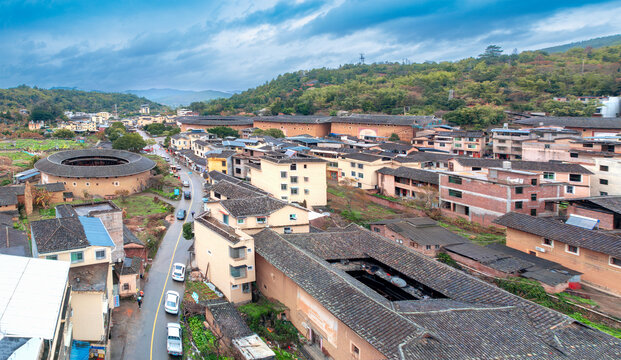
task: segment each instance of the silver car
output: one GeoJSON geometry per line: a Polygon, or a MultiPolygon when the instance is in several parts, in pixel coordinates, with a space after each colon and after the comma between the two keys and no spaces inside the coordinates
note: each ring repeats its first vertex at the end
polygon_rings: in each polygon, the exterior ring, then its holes
{"type": "Polygon", "coordinates": [[[182,331],[179,323],[167,323],[167,351],[169,355],[179,356],[183,355],[182,331]]]}
{"type": "Polygon", "coordinates": [[[179,314],[179,310],[180,296],[178,292],[170,290],[171,291],[167,291],[165,298],[165,312],[175,315],[179,314]]]}
{"type": "Polygon", "coordinates": [[[174,263],[173,266],[171,278],[174,280],[183,282],[185,277],[185,267],[186,266],[181,263],[174,263]]]}

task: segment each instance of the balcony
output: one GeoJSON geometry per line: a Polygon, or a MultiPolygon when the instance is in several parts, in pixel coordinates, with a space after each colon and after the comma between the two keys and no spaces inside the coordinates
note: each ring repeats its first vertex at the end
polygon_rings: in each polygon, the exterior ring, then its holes
{"type": "Polygon", "coordinates": [[[229,247],[229,254],[230,258],[236,261],[242,260],[246,259],[246,247],[235,248],[229,247]]]}
{"type": "Polygon", "coordinates": [[[243,279],[247,277],[247,269],[246,265],[239,266],[235,267],[230,265],[230,275],[235,279],[243,279]]]}

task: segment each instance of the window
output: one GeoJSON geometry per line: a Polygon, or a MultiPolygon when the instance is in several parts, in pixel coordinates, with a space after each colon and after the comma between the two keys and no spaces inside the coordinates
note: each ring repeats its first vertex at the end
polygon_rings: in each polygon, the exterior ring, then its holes
{"type": "Polygon", "coordinates": [[[537,195],[538,194],[534,193],[532,194],[531,195],[531,201],[536,201],[537,199],[537,195]]]}
{"type": "Polygon", "coordinates": [[[358,177],[361,178],[363,178],[364,177],[363,173],[358,173],[358,177]]]}
{"type": "Polygon", "coordinates": [[[364,165],[360,163],[359,162],[358,167],[359,169],[363,169],[364,165]]]}
{"type": "Polygon", "coordinates": [[[574,188],[575,187],[568,185],[566,187],[566,193],[569,194],[574,194],[574,188]]]}
{"type": "Polygon", "coordinates": [[[72,252],[71,255],[71,263],[74,263],[83,262],[83,252],[81,251],[77,251],[79,252],[72,252]]]}
{"type": "Polygon", "coordinates": [[[352,342],[351,352],[354,358],[355,359],[359,359],[360,355],[360,351],[358,347],[354,344],[352,342]]]}
{"type": "Polygon", "coordinates": [[[605,192],[601,191],[599,192],[600,196],[607,196],[608,194],[608,192],[605,192]]]}
{"type": "Polygon", "coordinates": [[[537,210],[535,209],[531,209],[530,211],[530,215],[533,216],[537,216],[537,210]]]}
{"type": "Polygon", "coordinates": [[[281,196],[282,201],[283,200],[287,200],[288,198],[288,196],[281,196]]]}
{"type": "Polygon", "coordinates": [[[373,227],[373,231],[376,232],[380,233],[378,232],[380,232],[380,228],[378,227],[373,227]]]}
{"type": "Polygon", "coordinates": [[[287,190],[287,185],[288,184],[285,183],[281,184],[281,190],[287,190]]]}
{"type": "Polygon", "coordinates": [[[462,192],[460,191],[449,189],[449,196],[455,197],[458,198],[462,198],[462,192]]]}
{"type": "Polygon", "coordinates": [[[426,250],[431,250],[431,245],[426,245],[426,250]]]}
{"type": "Polygon", "coordinates": [[[515,209],[522,209],[523,207],[523,202],[521,201],[517,201],[515,204],[515,209]]]}
{"type": "Polygon", "coordinates": [[[515,193],[518,194],[523,194],[523,187],[516,187],[515,189],[515,193]]]}
{"type": "Polygon", "coordinates": [[[123,286],[123,290],[125,291],[130,290],[130,285],[128,283],[124,283],[123,286]]]}
{"type": "Polygon", "coordinates": [[[545,144],[544,147],[544,149],[550,149],[550,144],[545,144]]]}
{"type": "Polygon", "coordinates": [[[244,224],[245,220],[245,218],[238,218],[237,221],[238,224],[244,224]]]}
{"type": "Polygon", "coordinates": [[[579,248],[576,246],[571,245],[567,244],[566,247],[566,252],[578,255],[579,253],[579,248]]]}
{"type": "Polygon", "coordinates": [[[602,185],[608,185],[608,180],[606,179],[599,179],[599,183],[602,185]]]}
{"type": "Polygon", "coordinates": [[[114,182],[113,183],[114,186],[118,186],[121,184],[117,181],[116,181],[114,182]]]}
{"type": "Polygon", "coordinates": [[[285,171],[281,171],[280,174],[281,174],[281,178],[286,178],[287,176],[287,172],[285,171]]]}
{"type": "Polygon", "coordinates": [[[297,220],[297,214],[290,214],[289,218],[290,218],[291,221],[293,221],[297,220]]]}
{"type": "Polygon", "coordinates": [[[309,177],[304,177],[304,182],[308,182],[309,181],[309,177]]]}
{"type": "Polygon", "coordinates": [[[297,170],[297,164],[293,163],[295,164],[291,164],[290,166],[290,170],[293,171],[297,170]]]}
{"type": "Polygon", "coordinates": [[[356,177],[356,172],[355,171],[351,171],[351,175],[352,177],[356,177]]]}
{"type": "Polygon", "coordinates": [[[292,187],[291,190],[291,194],[293,195],[297,195],[298,193],[298,188],[296,187],[292,187]]]}
{"type": "Polygon", "coordinates": [[[609,167],[604,165],[600,165],[600,168],[599,166],[600,171],[604,172],[608,172],[609,171],[609,167]]]}
{"type": "Polygon", "coordinates": [[[304,189],[304,194],[308,195],[310,192],[310,190],[308,189],[304,189]]]}
{"type": "Polygon", "coordinates": [[[589,143],[584,143],[583,146],[585,148],[593,148],[593,144],[589,143]]]}
{"type": "Polygon", "coordinates": [[[458,143],[453,145],[455,146],[454,147],[458,148],[462,147],[462,145],[458,143]]]}
{"type": "Polygon", "coordinates": [[[433,247],[437,250],[440,249],[440,245],[436,245],[433,247]]]}
{"type": "Polygon", "coordinates": [[[531,185],[537,185],[537,179],[531,179],[531,185]]]}
{"type": "Polygon", "coordinates": [[[45,257],[47,258],[45,259],[50,260],[58,260],[58,256],[56,255],[49,255],[45,257]]]}
{"type": "Polygon", "coordinates": [[[256,220],[258,224],[265,224],[266,222],[266,217],[257,217],[256,220]]]}
{"type": "Polygon", "coordinates": [[[298,183],[298,177],[296,176],[291,176],[290,178],[290,182],[293,183],[298,183]]]}
{"type": "Polygon", "coordinates": [[[356,167],[356,163],[354,162],[352,162],[350,163],[352,168],[355,168],[356,167]]]}
{"type": "Polygon", "coordinates": [[[229,223],[229,215],[227,214],[223,214],[223,223],[228,225],[229,223]]]}
{"type": "Polygon", "coordinates": [[[103,249],[95,252],[95,256],[96,260],[100,260],[105,259],[106,255],[106,253],[105,249],[103,249]]]}
{"type": "Polygon", "coordinates": [[[232,290],[235,290],[239,288],[239,285],[235,284],[234,283],[231,287],[232,290]]]}
{"type": "Polygon", "coordinates": [[[307,168],[307,164],[304,164],[303,167],[305,170],[307,168]]]}
{"type": "Polygon", "coordinates": [[[73,182],[73,185],[74,187],[78,185],[77,184],[76,182],[73,182]]]}
{"type": "Polygon", "coordinates": [[[246,266],[244,265],[236,267],[229,265],[230,271],[230,275],[234,278],[245,278],[246,276],[246,266]]]}
{"type": "Polygon", "coordinates": [[[345,172],[341,172],[341,176],[343,177],[347,176],[345,174],[345,172]]]}
{"type": "Polygon", "coordinates": [[[481,171],[481,167],[472,167],[472,171],[481,171]]]}
{"type": "Polygon", "coordinates": [[[284,234],[289,234],[293,233],[293,231],[291,227],[284,227],[283,232],[284,230],[284,234]]]}
{"type": "Polygon", "coordinates": [[[570,157],[573,158],[578,158],[578,153],[570,153],[570,157]]]}
{"type": "Polygon", "coordinates": [[[449,183],[460,184],[462,184],[462,178],[455,176],[449,176],[448,179],[449,183]]]}
{"type": "Polygon", "coordinates": [[[243,259],[245,258],[246,250],[245,252],[245,247],[235,248],[229,247],[229,255],[231,258],[236,260],[243,259]]]}
{"type": "Polygon", "coordinates": [[[545,172],[544,171],[543,176],[544,179],[553,180],[555,179],[555,173],[551,172],[545,172]]]}
{"type": "Polygon", "coordinates": [[[544,238],[543,241],[542,245],[553,247],[553,241],[552,239],[544,238]]]}
{"type": "Polygon", "coordinates": [[[612,257],[611,255],[610,259],[609,264],[613,266],[621,267],[621,258],[612,257]]]}
{"type": "Polygon", "coordinates": [[[580,174],[569,174],[569,181],[574,182],[581,182],[582,180],[582,175],[580,174]]]}
{"type": "Polygon", "coordinates": [[[90,183],[88,182],[85,183],[86,186],[90,186],[90,183]]]}
{"type": "MultiPolygon", "coordinates": [[[[242,292],[245,293],[249,293],[251,290],[251,284],[249,283],[246,283],[242,284],[242,292]]],[[[250,267],[249,268],[250,270],[250,267]]]]}

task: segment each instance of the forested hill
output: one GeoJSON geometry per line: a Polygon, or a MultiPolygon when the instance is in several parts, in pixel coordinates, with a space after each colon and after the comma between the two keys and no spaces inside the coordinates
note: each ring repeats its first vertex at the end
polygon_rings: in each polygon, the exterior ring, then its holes
{"type": "Polygon", "coordinates": [[[0,112],[5,113],[7,110],[13,113],[22,108],[31,110],[36,107],[41,107],[45,108],[54,107],[58,110],[65,111],[100,112],[102,111],[113,112],[115,103],[120,114],[131,113],[138,113],[142,104],[149,104],[152,112],[162,110],[163,106],[141,97],[131,94],[99,92],[93,91],[84,91],[69,89],[45,89],[33,88],[23,85],[18,87],[6,89],[0,89],[0,112]]]}
{"type": "Polygon", "coordinates": [[[500,48],[491,46],[478,58],[469,58],[454,62],[404,64],[388,63],[365,65],[345,65],[335,69],[323,68],[284,74],[265,84],[225,99],[193,103],[192,109],[204,114],[235,114],[243,112],[255,112],[267,107],[272,113],[329,114],[341,110],[370,113],[404,114],[404,110],[410,114],[444,114],[450,110],[455,120],[481,127],[488,123],[502,121],[502,110],[527,111],[546,111],[559,115],[583,115],[593,110],[594,106],[587,107],[576,101],[559,106],[558,102],[550,101],[554,96],[619,95],[621,88],[621,45],[594,49],[574,48],[562,53],[549,54],[542,51],[530,51],[509,55],[503,54],[500,48]]]}

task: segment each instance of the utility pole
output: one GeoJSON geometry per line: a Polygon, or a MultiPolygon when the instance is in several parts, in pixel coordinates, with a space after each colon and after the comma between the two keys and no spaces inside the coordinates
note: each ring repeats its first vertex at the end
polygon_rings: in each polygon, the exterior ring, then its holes
{"type": "Polygon", "coordinates": [[[365,62],[365,58],[363,53],[360,53],[360,64],[362,64],[362,66],[365,62]]]}
{"type": "Polygon", "coordinates": [[[585,59],[583,57],[582,61],[581,72],[582,76],[584,73],[584,69],[585,59]]]}

